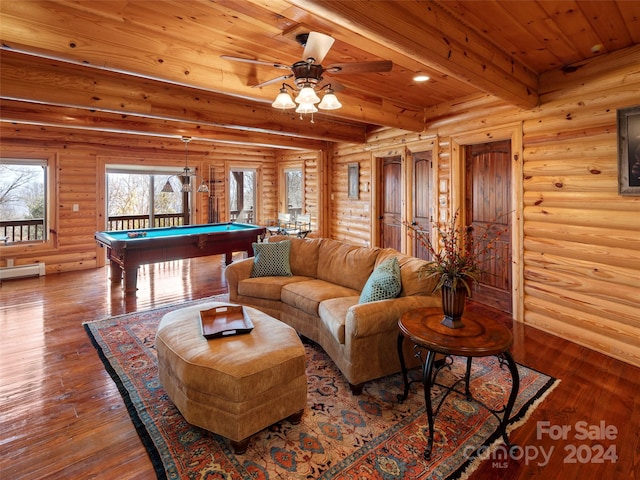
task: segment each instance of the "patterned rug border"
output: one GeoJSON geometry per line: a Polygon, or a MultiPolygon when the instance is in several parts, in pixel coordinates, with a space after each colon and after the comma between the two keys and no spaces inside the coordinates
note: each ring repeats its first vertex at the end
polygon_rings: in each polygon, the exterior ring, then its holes
{"type": "MultiPolygon", "coordinates": [[[[101,344],[94,333],[93,328],[114,323],[125,317],[138,314],[147,314],[186,307],[212,301],[228,301],[228,295],[222,294],[189,301],[159,306],[145,310],[137,311],[85,322],[82,324],[92,344],[96,350],[106,370],[116,385],[122,397],[133,424],[146,450],[151,461],[158,479],[164,480],[168,478],[161,454],[147,426],[141,417],[132,398],[130,392],[121,376],[104,352],[106,345],[101,344]]],[[[505,441],[495,432],[481,444],[457,469],[447,476],[447,480],[467,480],[484,460],[488,458],[505,441]]],[[[559,385],[560,380],[550,376],[533,368],[517,364],[549,378],[536,394],[523,404],[512,418],[507,428],[508,433],[515,430],[525,423],[544,400],[559,385]]],[[[338,464],[323,473],[319,478],[327,480],[332,479],[331,474],[350,458],[354,458],[374,449],[384,440],[383,436],[379,436],[373,441],[362,447],[354,452],[338,464]]],[[[404,426],[410,423],[423,412],[424,406],[393,426],[392,432],[398,431],[404,426]]]]}
{"type": "Polygon", "coordinates": [[[211,301],[228,301],[228,294],[220,294],[218,295],[192,300],[185,302],[169,304],[135,312],[131,312],[86,322],[82,324],[92,344],[96,350],[106,370],[116,385],[122,397],[133,424],[146,450],[154,468],[158,480],[166,480],[167,477],[162,457],[152,437],[137,410],[129,392],[121,378],[105,354],[103,346],[95,337],[91,327],[93,325],[117,321],[122,318],[135,314],[147,314],[155,311],[168,310],[190,306],[211,301]]]}
{"type": "MultiPolygon", "coordinates": [[[[487,439],[466,462],[464,462],[451,478],[453,480],[467,480],[483,461],[491,457],[498,447],[504,444],[504,439],[495,432],[492,436],[487,439]],[[482,455],[477,453],[482,448],[482,455]]],[[[549,380],[540,391],[538,395],[533,396],[529,401],[524,404],[517,414],[511,418],[507,426],[507,433],[509,434],[524,424],[531,416],[537,408],[560,383],[560,380],[550,376],[549,380]]],[[[536,369],[529,367],[525,367],[543,375],[549,376],[536,369]]]]}

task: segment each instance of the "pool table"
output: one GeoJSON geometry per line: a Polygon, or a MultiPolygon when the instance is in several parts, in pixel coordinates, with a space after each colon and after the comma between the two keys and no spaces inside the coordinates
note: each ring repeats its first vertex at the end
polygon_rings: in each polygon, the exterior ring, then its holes
{"type": "Polygon", "coordinates": [[[264,236],[265,228],[254,225],[237,223],[219,223],[160,228],[96,232],[95,239],[100,246],[107,248],[107,256],[110,261],[112,283],[119,283],[124,277],[124,287],[126,294],[133,294],[137,288],[137,272],[140,265],[172,260],[220,254],[225,254],[227,266],[232,260],[232,252],[245,251],[251,256],[253,255],[252,243],[264,236]]]}

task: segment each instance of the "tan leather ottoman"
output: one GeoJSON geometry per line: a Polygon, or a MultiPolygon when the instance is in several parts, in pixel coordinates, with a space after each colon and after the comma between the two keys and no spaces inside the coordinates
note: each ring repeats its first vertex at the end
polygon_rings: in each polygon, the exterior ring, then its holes
{"type": "Polygon", "coordinates": [[[305,351],[300,339],[293,328],[253,308],[245,307],[255,327],[250,333],[208,340],[201,333],[199,312],[222,304],[216,301],[176,310],[165,315],[159,325],[156,337],[156,345],[158,357],[159,378],[168,395],[188,422],[229,439],[236,454],[245,452],[251,435],[286,418],[295,423],[300,422],[307,400],[307,387],[305,351]]]}

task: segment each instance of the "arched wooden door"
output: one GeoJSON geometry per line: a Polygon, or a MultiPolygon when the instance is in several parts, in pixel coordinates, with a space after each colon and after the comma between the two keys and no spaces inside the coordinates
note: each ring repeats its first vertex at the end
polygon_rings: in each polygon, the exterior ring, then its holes
{"type": "Polygon", "coordinates": [[[493,249],[481,258],[481,265],[484,272],[479,281],[475,285],[472,297],[474,301],[495,307],[505,312],[512,313],[511,242],[511,183],[511,147],[510,140],[490,143],[466,146],[466,156],[466,224],[473,228],[477,241],[489,227],[489,239],[498,231],[501,232],[493,249]]]}
{"type": "MultiPolygon", "coordinates": [[[[412,224],[424,235],[429,236],[431,228],[431,207],[430,203],[431,195],[431,180],[432,158],[432,151],[427,151],[412,153],[413,169],[413,215],[412,224]]],[[[413,256],[427,260],[432,259],[429,251],[416,236],[413,240],[413,256]]]]}
{"type": "Polygon", "coordinates": [[[382,171],[381,180],[382,184],[380,202],[382,212],[379,218],[380,222],[380,246],[384,248],[393,248],[401,252],[401,218],[402,195],[401,180],[401,156],[395,156],[391,157],[386,157],[381,159],[382,163],[381,167],[382,171]]]}

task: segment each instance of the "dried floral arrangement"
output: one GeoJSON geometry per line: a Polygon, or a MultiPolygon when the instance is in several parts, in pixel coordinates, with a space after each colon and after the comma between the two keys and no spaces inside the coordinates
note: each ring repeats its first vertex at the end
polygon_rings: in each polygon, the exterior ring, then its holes
{"type": "Polygon", "coordinates": [[[407,224],[409,231],[409,236],[416,239],[430,253],[431,261],[424,266],[420,274],[426,278],[437,277],[438,280],[434,288],[434,292],[446,285],[456,290],[460,284],[465,287],[469,296],[471,295],[471,287],[484,271],[482,267],[482,259],[494,249],[498,240],[505,230],[495,229],[491,223],[481,232],[473,232],[470,228],[459,224],[459,213],[457,210],[449,222],[433,223],[433,228],[437,230],[439,241],[439,249],[434,245],[428,230],[417,224],[407,224]]]}

